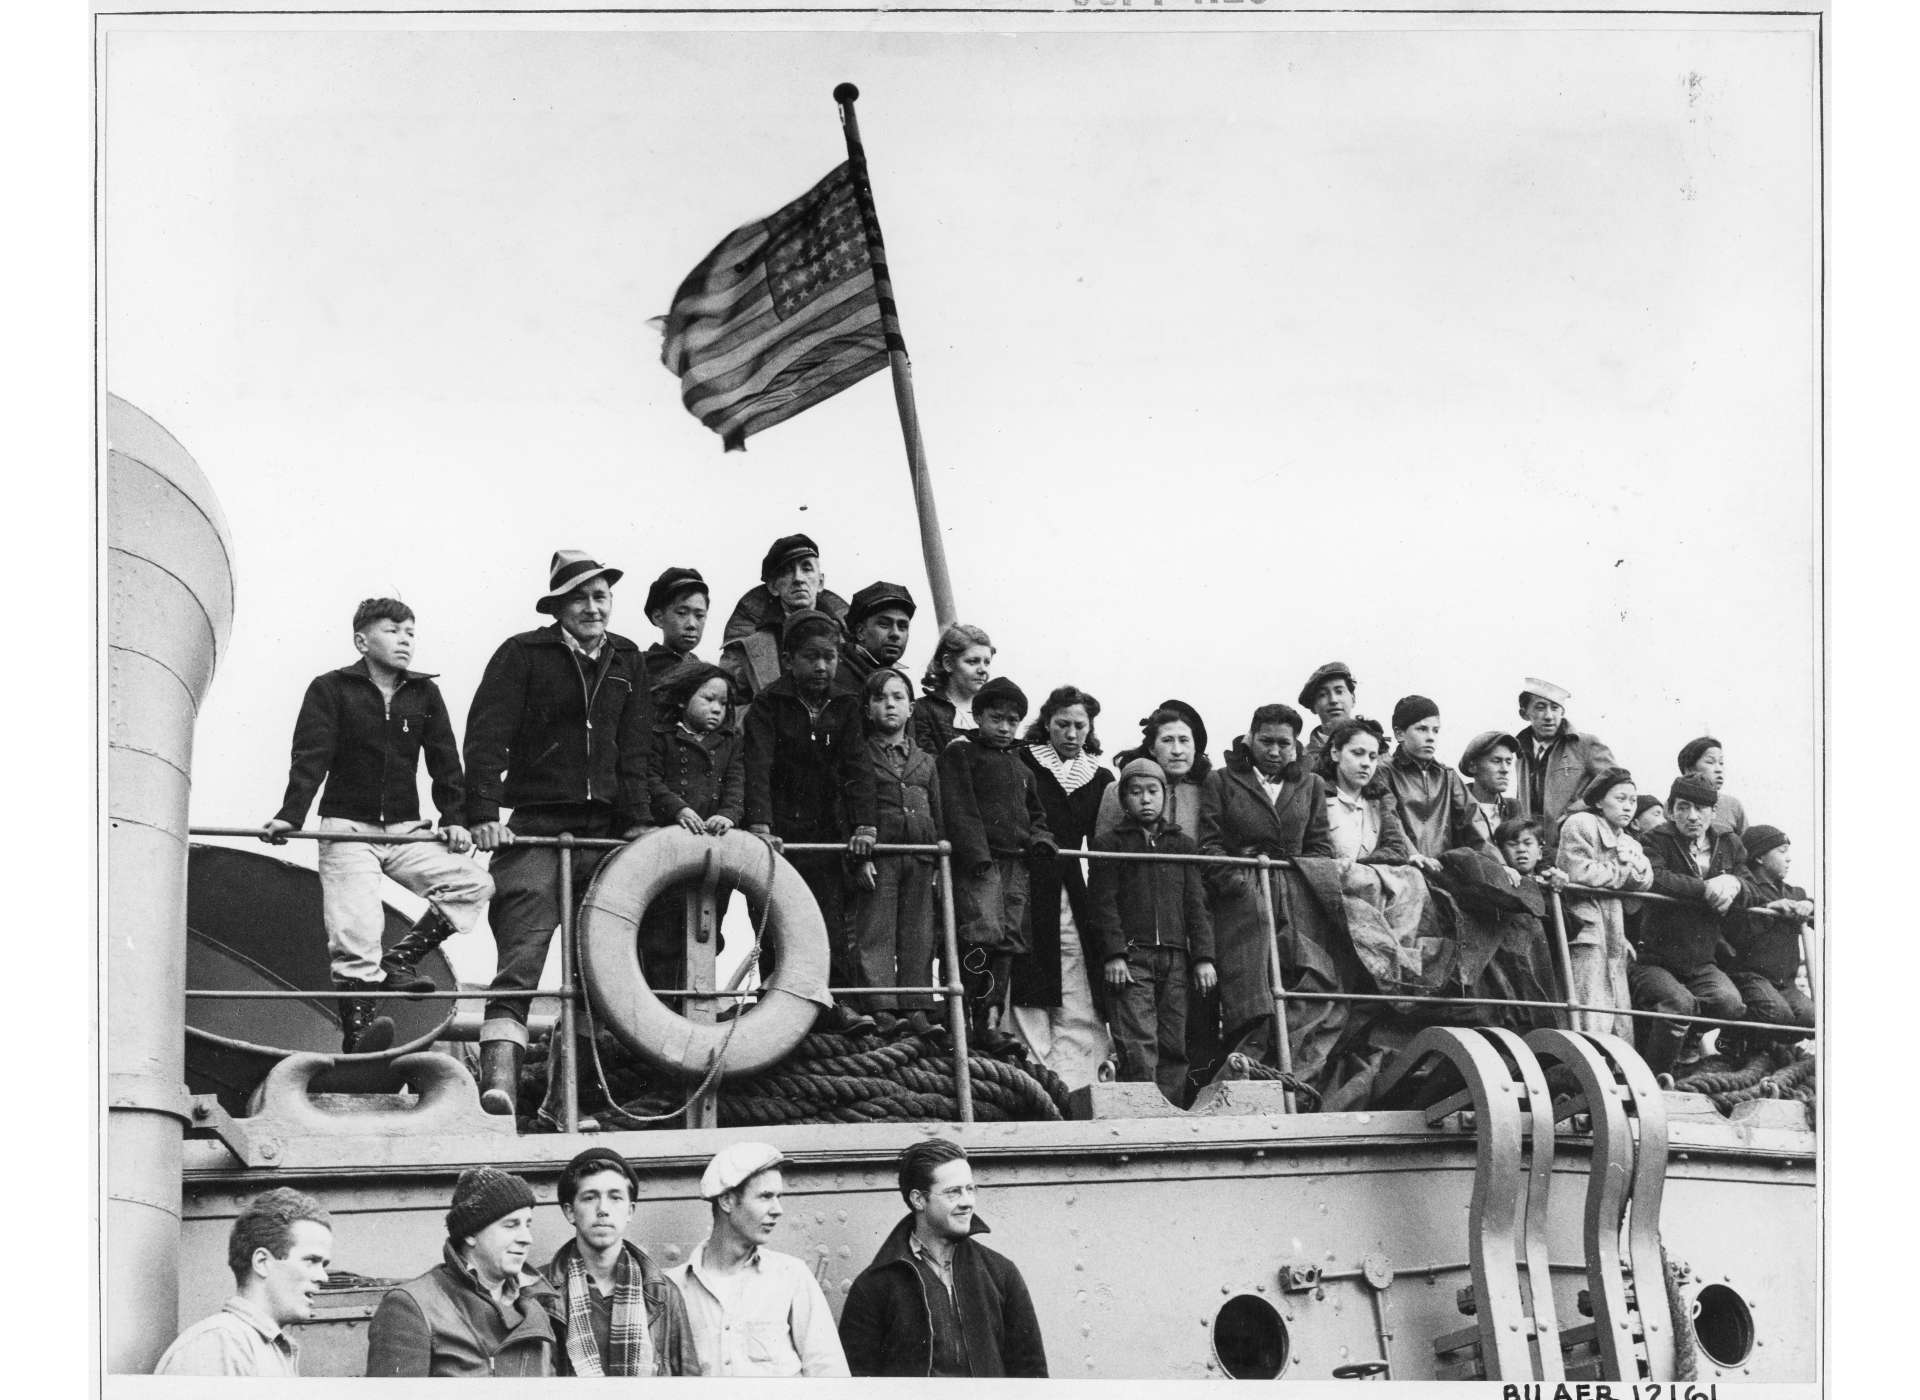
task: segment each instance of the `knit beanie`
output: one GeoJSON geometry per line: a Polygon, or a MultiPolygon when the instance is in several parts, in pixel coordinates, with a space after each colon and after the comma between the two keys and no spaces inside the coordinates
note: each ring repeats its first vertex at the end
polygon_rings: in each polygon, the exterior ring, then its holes
{"type": "Polygon", "coordinates": [[[972,699],[971,712],[978,717],[987,707],[997,704],[1012,705],[1023,717],[1030,707],[1026,694],[1013,682],[1004,676],[996,676],[986,681],[972,699]]]}
{"type": "Polygon", "coordinates": [[[1590,809],[1597,809],[1609,792],[1619,785],[1634,782],[1630,771],[1620,767],[1609,767],[1596,776],[1580,793],[1581,801],[1590,809]]]}
{"type": "Polygon", "coordinates": [[[1438,716],[1440,712],[1436,702],[1426,697],[1418,694],[1405,696],[1396,703],[1391,718],[1391,728],[1396,732],[1402,731],[1428,718],[1438,716]]]}
{"type": "Polygon", "coordinates": [[[1661,800],[1657,795],[1650,793],[1642,793],[1636,799],[1635,820],[1645,815],[1649,809],[1661,806],[1661,800]]]}
{"type": "Polygon", "coordinates": [[[1684,775],[1675,779],[1669,789],[1667,804],[1670,808],[1676,801],[1685,800],[1698,807],[1711,809],[1717,806],[1718,794],[1715,788],[1706,780],[1696,777],[1684,775]]]}
{"type": "Polygon", "coordinates": [[[1702,757],[1711,749],[1724,747],[1718,739],[1707,735],[1688,742],[1679,752],[1677,759],[1679,771],[1684,774],[1690,773],[1702,757]]]}
{"type": "Polygon", "coordinates": [[[481,1166],[464,1171],[457,1180],[451,1206],[445,1218],[449,1239],[458,1240],[473,1235],[518,1209],[531,1208],[535,1203],[533,1189],[520,1177],[491,1166],[481,1166]]]}
{"type": "Polygon", "coordinates": [[[1750,860],[1757,860],[1770,851],[1790,842],[1790,838],[1779,828],[1766,825],[1750,826],[1742,835],[1741,839],[1750,860]]]}
{"type": "Polygon", "coordinates": [[[1121,771],[1118,787],[1120,792],[1124,794],[1126,784],[1130,778],[1137,777],[1152,779],[1160,783],[1164,792],[1168,784],[1167,776],[1163,768],[1153,759],[1146,757],[1137,757],[1125,764],[1121,771]]]}
{"type": "Polygon", "coordinates": [[[790,653],[802,638],[802,634],[810,635],[816,633],[831,637],[837,644],[843,630],[839,621],[829,614],[818,609],[809,608],[799,610],[786,617],[781,628],[780,649],[790,653]]]}

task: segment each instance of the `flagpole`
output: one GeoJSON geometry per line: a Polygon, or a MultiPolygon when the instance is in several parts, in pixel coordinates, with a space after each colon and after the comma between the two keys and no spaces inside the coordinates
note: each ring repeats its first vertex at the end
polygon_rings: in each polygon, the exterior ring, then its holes
{"type": "Polygon", "coordinates": [[[849,155],[867,227],[870,257],[888,350],[895,397],[912,478],[923,556],[938,623],[943,630],[957,619],[940,526],[913,394],[910,362],[902,338],[854,105],[860,93],[852,83],[841,83],[832,92],[840,111],[849,155]]]}

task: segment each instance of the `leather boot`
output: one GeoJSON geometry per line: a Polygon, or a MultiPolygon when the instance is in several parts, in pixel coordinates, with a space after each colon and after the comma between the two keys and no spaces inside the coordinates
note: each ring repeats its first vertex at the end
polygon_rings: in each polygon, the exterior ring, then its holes
{"type": "MultiPolygon", "coordinates": [[[[378,1053],[389,1049],[395,1041],[395,1027],[391,1018],[379,1014],[377,1003],[368,998],[348,996],[341,999],[338,1006],[342,1035],[342,1052],[348,1054],[363,1054],[378,1053]]],[[[346,978],[334,978],[336,989],[346,991],[357,987],[378,988],[382,985],[346,978]]]]}
{"type": "Polygon", "coordinates": [[[514,1040],[486,1040],[481,1043],[481,1103],[484,1111],[491,1114],[510,1116],[516,1114],[519,1084],[525,1048],[514,1040]]]}
{"type": "Polygon", "coordinates": [[[388,989],[405,992],[421,992],[438,990],[432,978],[415,971],[417,963],[458,931],[438,909],[430,908],[399,942],[386,952],[380,963],[388,989]]]}

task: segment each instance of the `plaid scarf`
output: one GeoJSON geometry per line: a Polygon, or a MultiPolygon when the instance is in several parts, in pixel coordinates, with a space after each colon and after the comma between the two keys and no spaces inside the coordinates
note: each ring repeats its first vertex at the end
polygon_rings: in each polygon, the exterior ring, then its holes
{"type": "Polygon", "coordinates": [[[587,1377],[618,1376],[652,1377],[655,1373],[655,1358],[642,1289],[642,1273],[636,1247],[624,1240],[615,1267],[610,1333],[611,1365],[605,1364],[598,1351],[592,1325],[591,1278],[575,1240],[561,1248],[566,1263],[562,1287],[567,1319],[565,1349],[574,1375],[587,1377]]]}

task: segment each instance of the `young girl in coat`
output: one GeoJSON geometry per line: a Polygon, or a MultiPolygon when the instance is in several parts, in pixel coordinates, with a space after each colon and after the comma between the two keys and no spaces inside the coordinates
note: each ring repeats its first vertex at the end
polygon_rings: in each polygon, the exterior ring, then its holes
{"type": "Polygon", "coordinates": [[[958,622],[945,628],[922,681],[923,696],[914,706],[909,728],[913,742],[937,758],[958,733],[976,728],[972,700],[989,678],[995,649],[984,629],[958,622]]]}
{"type": "MultiPolygon", "coordinates": [[[[1642,848],[1628,830],[1635,817],[1637,793],[1631,773],[1618,767],[1606,769],[1581,792],[1582,808],[1569,812],[1561,827],[1555,863],[1573,884],[1605,889],[1647,890],[1653,882],[1651,865],[1642,848]]],[[[1630,955],[1626,931],[1626,916],[1638,901],[1572,896],[1564,902],[1571,966],[1570,998],[1578,1004],[1624,1010],[1632,1006],[1627,974],[1630,955]]],[[[1633,1019],[1606,1011],[1573,1012],[1575,1029],[1633,1038],[1633,1019]]]]}
{"type": "MultiPolygon", "coordinates": [[[[860,986],[928,986],[932,977],[935,864],[931,856],[893,856],[852,862],[849,918],[860,986]]],[[[935,759],[910,742],[905,731],[913,702],[909,678],[893,667],[881,666],[866,678],[862,690],[866,724],[866,756],[874,777],[879,844],[931,845],[939,840],[935,814],[940,806],[935,759]]],[[[868,1003],[885,1031],[894,1013],[924,1013],[938,1005],[936,998],[921,994],[906,996],[873,996],[868,1003]]],[[[913,1028],[926,1029],[925,1014],[913,1028]]]]}
{"type": "MultiPolygon", "coordinates": [[[[1098,996],[1098,968],[1087,958],[1086,883],[1083,862],[1064,859],[1037,864],[1030,872],[1030,953],[1016,959],[1012,971],[1012,1023],[1035,1057],[1060,1076],[1070,1090],[1094,1083],[1111,1047],[1098,996]]],[[[1115,775],[1096,760],[1101,747],[1093,726],[1101,709],[1098,699],[1071,685],[1056,687],[1041,705],[1038,717],[1025,734],[1020,756],[1032,772],[1050,832],[1063,853],[1085,846],[1105,792],[1115,775]]]]}
{"type": "Polygon", "coordinates": [[[1411,852],[1391,790],[1380,770],[1384,733],[1376,721],[1357,717],[1339,722],[1330,732],[1319,762],[1320,775],[1327,781],[1327,817],[1334,856],[1346,866],[1357,864],[1407,864],[1411,852]]]}

